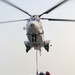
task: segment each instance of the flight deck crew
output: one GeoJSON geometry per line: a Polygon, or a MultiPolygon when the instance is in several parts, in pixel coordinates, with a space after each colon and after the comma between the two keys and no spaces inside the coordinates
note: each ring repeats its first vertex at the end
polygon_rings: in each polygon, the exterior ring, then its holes
{"type": "Polygon", "coordinates": [[[42,72],[41,72],[37,75],[46,75],[42,72]]]}
{"type": "Polygon", "coordinates": [[[47,70],[45,74],[46,75],[51,75],[47,70]]]}

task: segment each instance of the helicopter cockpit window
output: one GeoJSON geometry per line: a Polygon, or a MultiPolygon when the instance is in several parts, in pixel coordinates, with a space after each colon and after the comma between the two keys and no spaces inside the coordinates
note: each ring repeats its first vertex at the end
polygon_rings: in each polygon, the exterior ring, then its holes
{"type": "Polygon", "coordinates": [[[35,18],[32,16],[30,19],[30,20],[35,21],[35,18]]]}
{"type": "Polygon", "coordinates": [[[30,20],[31,19],[28,19],[28,23],[30,20]]]}
{"type": "Polygon", "coordinates": [[[40,21],[37,17],[36,20],[37,21],[39,22],[40,21]]]}
{"type": "Polygon", "coordinates": [[[34,21],[38,21],[39,22],[40,21],[38,16],[35,16],[35,15],[31,17],[31,20],[34,21]]]}

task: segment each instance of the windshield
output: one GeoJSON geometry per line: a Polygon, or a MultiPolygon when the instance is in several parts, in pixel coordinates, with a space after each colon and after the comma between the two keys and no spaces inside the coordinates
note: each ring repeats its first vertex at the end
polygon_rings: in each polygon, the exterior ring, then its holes
{"type": "Polygon", "coordinates": [[[35,16],[31,16],[30,20],[34,21],[38,21],[39,23],[40,19],[37,15],[33,15],[35,16]]]}

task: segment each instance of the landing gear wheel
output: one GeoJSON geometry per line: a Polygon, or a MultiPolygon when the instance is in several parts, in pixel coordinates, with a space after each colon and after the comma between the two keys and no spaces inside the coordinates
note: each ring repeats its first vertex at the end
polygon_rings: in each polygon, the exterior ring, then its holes
{"type": "Polygon", "coordinates": [[[46,45],[45,46],[46,51],[47,50],[48,53],[49,51],[49,44],[48,44],[46,45]]]}
{"type": "Polygon", "coordinates": [[[26,51],[28,54],[29,49],[30,51],[30,46],[26,46],[26,51]]]}

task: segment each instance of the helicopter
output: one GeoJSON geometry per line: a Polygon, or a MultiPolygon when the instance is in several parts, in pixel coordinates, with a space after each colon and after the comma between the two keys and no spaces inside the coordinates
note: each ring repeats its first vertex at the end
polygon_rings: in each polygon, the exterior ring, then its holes
{"type": "Polygon", "coordinates": [[[6,0],[0,0],[1,1],[17,9],[21,11],[31,17],[27,19],[16,20],[10,21],[8,21],[0,22],[0,24],[14,22],[23,21],[27,21],[26,27],[23,27],[24,30],[26,30],[26,34],[28,38],[28,41],[24,41],[24,45],[26,46],[26,50],[27,54],[30,49],[31,51],[31,48],[33,48],[37,50],[41,51],[41,47],[44,47],[47,52],[49,52],[49,47],[53,45],[50,44],[50,40],[44,40],[44,32],[43,27],[41,21],[42,20],[55,21],[64,21],[75,22],[75,20],[67,19],[61,19],[47,18],[41,18],[41,16],[45,15],[43,14],[48,14],[49,13],[55,9],[68,1],[69,0],[64,0],[60,2],[51,8],[47,10],[39,15],[32,15],[30,14],[26,11],[22,9],[10,2],[6,0]]]}

